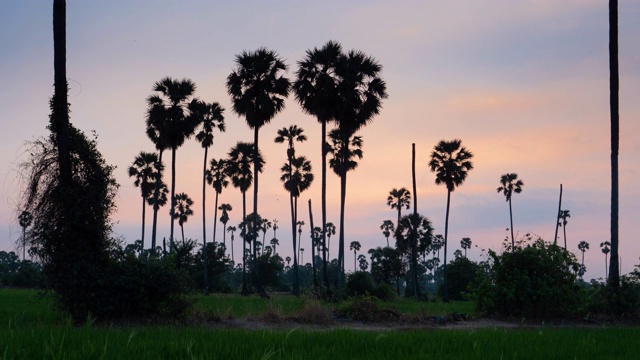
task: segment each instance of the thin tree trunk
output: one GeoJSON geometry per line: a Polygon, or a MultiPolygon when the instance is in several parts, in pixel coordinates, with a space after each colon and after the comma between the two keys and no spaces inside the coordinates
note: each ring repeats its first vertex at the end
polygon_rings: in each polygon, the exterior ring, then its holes
{"type": "Polygon", "coordinates": [[[450,195],[452,191],[448,190],[447,197],[447,204],[445,222],[444,248],[444,257],[443,280],[443,302],[449,302],[448,294],[447,271],[447,255],[448,233],[449,214],[450,208],[450,195]]]}
{"type": "Polygon", "coordinates": [[[346,190],[347,174],[345,162],[346,156],[345,158],[343,153],[343,160],[341,182],[341,194],[340,217],[339,247],[338,262],[338,281],[337,288],[339,289],[343,288],[345,279],[344,278],[344,240],[345,236],[344,225],[345,210],[346,194],[346,190]]]}
{"type": "Polygon", "coordinates": [[[318,286],[317,276],[315,262],[315,248],[314,239],[313,228],[314,230],[313,221],[313,216],[312,212],[311,199],[308,200],[309,210],[309,216],[310,224],[311,232],[310,230],[311,238],[312,264],[313,282],[314,288],[318,286]]]}
{"type": "Polygon", "coordinates": [[[294,285],[293,289],[294,291],[294,295],[298,296],[300,295],[300,291],[298,262],[297,239],[296,231],[297,213],[297,197],[291,196],[292,218],[292,236],[293,240],[294,272],[294,285]]]}
{"type": "Polygon", "coordinates": [[[246,191],[242,191],[243,213],[243,227],[241,230],[241,235],[244,231],[244,235],[242,235],[243,251],[242,257],[243,259],[243,277],[242,294],[246,296],[249,294],[247,287],[246,276],[246,241],[245,237],[247,236],[246,215],[246,191]]]}
{"type": "MultiPolygon", "coordinates": [[[[153,220],[152,231],[152,241],[151,248],[153,253],[155,254],[156,245],[157,227],[157,216],[159,208],[158,200],[160,195],[159,196],[161,177],[161,171],[158,171],[156,175],[155,185],[154,190],[153,220]]],[[[157,168],[158,170],[162,167],[162,162],[163,150],[159,150],[158,164],[157,168]]]]}
{"type": "Polygon", "coordinates": [[[413,207],[414,214],[418,214],[417,205],[417,190],[416,179],[415,162],[416,154],[415,147],[415,143],[413,143],[412,146],[412,177],[414,206],[413,207]]]}
{"type": "MultiPolygon", "coordinates": [[[[512,207],[511,197],[509,200],[510,221],[510,226],[512,245],[512,252],[516,251],[515,250],[514,232],[513,227],[512,207]]],[[[445,238],[445,250],[446,248],[446,236],[445,238]]],[[[446,249],[445,251],[445,258],[446,256],[446,249]]]]}
{"type": "MultiPolygon", "coordinates": [[[[557,245],[558,231],[560,220],[561,207],[562,199],[563,188],[562,184],[560,184],[560,188],[559,201],[558,210],[556,220],[556,225],[554,239],[554,245],[557,245]]],[[[565,250],[566,248],[566,243],[565,245],[565,250]]]]}
{"type": "Polygon", "coordinates": [[[145,204],[146,200],[144,196],[142,196],[142,220],[141,239],[141,253],[144,249],[144,245],[145,227],[146,208],[145,204]]]}
{"type": "Polygon", "coordinates": [[[267,295],[262,287],[257,266],[257,249],[256,245],[257,241],[258,223],[258,173],[259,175],[258,166],[258,143],[259,135],[258,137],[259,128],[255,126],[254,133],[254,149],[253,153],[254,159],[254,188],[253,211],[254,214],[253,221],[252,241],[253,245],[252,274],[252,282],[255,278],[255,284],[261,296],[265,296],[267,295]]]}
{"type": "Polygon", "coordinates": [[[618,56],[618,0],[609,0],[609,23],[610,27],[609,34],[610,81],[610,102],[611,124],[611,221],[610,227],[611,237],[611,258],[609,266],[608,285],[616,291],[619,287],[619,237],[618,233],[619,203],[618,159],[619,147],[619,79],[618,56]]]}
{"type": "Polygon", "coordinates": [[[321,186],[322,190],[321,196],[322,208],[322,235],[323,257],[323,275],[325,287],[328,289],[330,288],[330,282],[329,284],[327,265],[328,249],[326,240],[327,236],[326,219],[326,143],[326,121],[321,121],[322,133],[321,149],[322,159],[322,182],[321,186]]]}
{"type": "Polygon", "coordinates": [[[564,243],[564,249],[567,250],[567,246],[566,231],[566,223],[563,222],[563,227],[564,243]]]}
{"type": "Polygon", "coordinates": [[[171,185],[171,196],[170,205],[171,203],[170,214],[171,220],[170,227],[169,252],[171,253],[173,252],[174,238],[174,225],[175,221],[174,217],[175,197],[175,176],[176,168],[175,170],[176,156],[176,149],[175,146],[172,150],[172,162],[171,185]]]}
{"type": "MultiPolygon", "coordinates": [[[[208,285],[209,287],[208,276],[208,258],[207,254],[206,231],[206,169],[207,159],[208,147],[204,147],[204,152],[203,173],[202,194],[202,211],[203,233],[203,249],[204,279],[205,295],[207,296],[209,293],[208,285]]],[[[216,221],[214,216],[214,230],[216,221]]],[[[214,232],[214,244],[215,242],[215,230],[214,232]]],[[[216,201],[217,199],[217,193],[216,195],[216,201]]],[[[216,206],[217,209],[217,203],[216,206]]]]}
{"type": "MultiPolygon", "coordinates": [[[[420,225],[417,222],[412,228],[412,255],[414,271],[414,295],[419,299],[421,295],[418,280],[417,252],[417,227],[420,225]]],[[[416,180],[415,163],[416,154],[415,151],[415,142],[412,145],[412,175],[413,197],[414,201],[413,212],[416,219],[418,219],[417,200],[416,192],[417,192],[416,180]]],[[[446,225],[445,227],[445,239],[446,237],[446,225]]],[[[446,289],[445,292],[446,295],[446,289]]]]}
{"type": "Polygon", "coordinates": [[[184,229],[183,225],[180,225],[181,229],[182,240],[183,246],[185,241],[184,233],[184,229]]]}
{"type": "Polygon", "coordinates": [[[227,231],[226,223],[223,223],[223,244],[225,248],[225,253],[226,251],[226,229],[227,231]]]}

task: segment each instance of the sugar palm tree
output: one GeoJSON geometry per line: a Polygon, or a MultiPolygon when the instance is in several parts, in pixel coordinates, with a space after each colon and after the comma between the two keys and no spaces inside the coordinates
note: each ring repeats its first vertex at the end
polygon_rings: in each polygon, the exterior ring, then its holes
{"type": "Polygon", "coordinates": [[[277,245],[279,245],[279,240],[275,237],[270,240],[270,243],[273,249],[273,253],[276,254],[277,254],[277,250],[276,249],[277,245]]]}
{"type": "Polygon", "coordinates": [[[469,171],[473,169],[473,165],[471,161],[474,155],[471,152],[461,145],[461,140],[456,139],[449,141],[441,140],[434,148],[431,154],[431,159],[429,163],[430,170],[436,173],[436,178],[435,183],[438,185],[444,184],[447,189],[447,202],[445,222],[444,247],[444,267],[443,275],[444,287],[443,300],[448,302],[447,279],[447,271],[446,273],[447,261],[448,223],[449,222],[450,200],[451,193],[458,187],[462,185],[466,179],[469,171]]]}
{"type": "Polygon", "coordinates": [[[229,215],[228,213],[233,209],[231,205],[230,204],[222,203],[217,209],[222,211],[222,214],[220,218],[220,222],[223,223],[223,244],[226,249],[226,230],[227,232],[226,226],[229,220],[229,215]]]}
{"type": "Polygon", "coordinates": [[[26,246],[27,248],[26,241],[27,238],[26,233],[26,229],[32,224],[33,220],[33,216],[30,212],[25,210],[26,211],[22,211],[18,217],[20,227],[22,228],[22,237],[23,245],[22,243],[23,251],[23,262],[26,258],[26,246]]]}
{"type": "Polygon", "coordinates": [[[330,238],[331,236],[336,234],[336,226],[331,222],[327,222],[325,227],[326,227],[327,246],[325,251],[327,252],[327,257],[330,257],[330,238]]]}
{"type": "Polygon", "coordinates": [[[394,231],[395,233],[395,227],[392,221],[390,220],[384,220],[381,226],[380,225],[380,230],[382,230],[387,242],[387,247],[389,247],[389,237],[394,231]]]}
{"type": "Polygon", "coordinates": [[[433,228],[429,219],[417,213],[413,213],[408,215],[403,216],[395,232],[398,250],[402,253],[409,253],[411,263],[412,275],[412,282],[414,294],[418,299],[421,295],[418,279],[418,247],[419,241],[430,245],[433,235],[433,228]]]}
{"type": "MultiPolygon", "coordinates": [[[[235,226],[229,226],[226,230],[226,231],[231,233],[231,240],[230,238],[231,244],[231,249],[232,261],[234,264],[235,266],[234,255],[234,249],[233,244],[234,238],[234,234],[237,229],[235,226]]],[[[225,224],[226,226],[226,221],[225,224]]]]}
{"type": "Polygon", "coordinates": [[[142,223],[141,244],[141,248],[144,249],[145,228],[145,217],[146,203],[153,194],[153,189],[155,186],[156,172],[163,170],[156,167],[159,165],[157,153],[141,152],[134,160],[133,164],[128,169],[128,175],[135,178],[134,182],[134,186],[139,187],[141,192],[142,202],[142,223]]]}
{"type": "Polygon", "coordinates": [[[172,251],[173,245],[174,223],[175,217],[173,213],[175,206],[175,175],[176,151],[195,131],[198,124],[198,117],[192,116],[189,110],[189,104],[197,102],[193,97],[195,90],[195,83],[188,79],[177,80],[167,77],[155,83],[152,89],[157,93],[148,97],[147,136],[155,143],[158,150],[170,148],[172,153],[171,194],[170,193],[171,204],[170,251],[172,251]]]}
{"type": "MultiPolygon", "coordinates": [[[[233,111],[237,114],[244,117],[249,127],[254,130],[253,165],[254,190],[253,213],[258,215],[258,189],[259,159],[258,155],[259,147],[259,129],[273,119],[277,113],[281,112],[285,106],[285,100],[289,93],[290,87],[290,81],[282,74],[288,69],[283,60],[279,58],[276,52],[262,48],[252,52],[245,51],[235,57],[237,66],[227,78],[227,89],[233,103],[233,111]]],[[[256,223],[253,228],[258,228],[256,223]]]]}
{"type": "Polygon", "coordinates": [[[464,238],[462,238],[460,242],[461,246],[461,247],[464,251],[464,256],[466,259],[467,255],[467,250],[470,249],[472,242],[470,238],[466,237],[464,238]]]}
{"type": "Polygon", "coordinates": [[[409,209],[411,201],[411,195],[410,191],[403,187],[399,189],[393,188],[389,193],[387,200],[387,205],[391,207],[391,209],[397,209],[398,215],[398,220],[397,224],[399,224],[401,217],[401,212],[402,208],[409,209]]]}
{"type": "Polygon", "coordinates": [[[216,239],[217,221],[218,199],[224,188],[225,188],[229,185],[228,176],[229,178],[228,169],[228,161],[224,159],[210,159],[210,166],[205,175],[207,183],[213,187],[215,192],[214,211],[213,241],[215,244],[216,239]]]}
{"type": "Polygon", "coordinates": [[[607,257],[610,251],[610,248],[611,244],[609,241],[605,241],[605,242],[600,243],[601,252],[605,254],[605,278],[608,279],[608,275],[607,270],[608,264],[607,257]]]}
{"type": "Polygon", "coordinates": [[[567,219],[570,218],[570,210],[561,210],[558,216],[558,220],[561,226],[563,227],[564,245],[565,250],[567,249],[566,232],[566,226],[568,222],[567,219]]]}
{"type": "Polygon", "coordinates": [[[363,155],[362,149],[363,141],[360,136],[355,136],[343,137],[344,134],[338,129],[335,129],[330,132],[329,137],[331,141],[330,149],[332,157],[329,162],[330,166],[336,174],[340,177],[341,183],[340,229],[339,237],[338,264],[338,282],[336,286],[339,288],[343,286],[344,268],[344,219],[345,213],[346,193],[347,175],[348,171],[355,169],[358,164],[356,159],[362,159],[363,155]]]}
{"type": "MultiPolygon", "coordinates": [[[[335,112],[339,99],[338,85],[340,80],[336,73],[336,67],[343,56],[341,44],[334,41],[328,41],[323,47],[306,50],[306,55],[304,59],[298,62],[298,69],[296,73],[296,79],[293,85],[296,100],[305,112],[315,117],[321,125],[321,181],[322,243],[323,249],[327,249],[327,234],[326,195],[327,154],[326,137],[327,132],[326,127],[329,121],[335,120],[335,112]]],[[[323,251],[323,275],[325,287],[329,287],[327,267],[326,251],[323,251]]]]}
{"type": "Polygon", "coordinates": [[[524,184],[522,180],[518,179],[518,175],[515,173],[502,174],[500,181],[501,186],[496,189],[498,193],[502,192],[505,196],[506,200],[509,204],[510,218],[510,222],[511,226],[510,229],[511,233],[512,249],[515,250],[514,232],[513,227],[512,207],[512,203],[511,201],[513,193],[518,193],[522,192],[522,188],[524,184]]]}
{"type": "Polygon", "coordinates": [[[357,253],[361,248],[361,244],[357,241],[352,241],[350,244],[350,251],[353,251],[354,253],[354,272],[358,271],[357,270],[357,253]]]}
{"type": "Polygon", "coordinates": [[[272,225],[270,221],[269,220],[265,218],[261,218],[260,221],[259,225],[259,229],[263,232],[263,238],[262,242],[265,246],[262,248],[266,247],[266,241],[265,243],[266,238],[266,234],[269,229],[270,229],[272,225]]]}
{"type": "Polygon", "coordinates": [[[192,199],[185,193],[179,193],[175,195],[174,205],[174,209],[171,213],[174,218],[178,220],[179,225],[181,228],[182,238],[183,244],[185,240],[184,233],[184,223],[186,223],[189,217],[193,215],[193,211],[191,207],[193,203],[192,199]]]}
{"type": "MultiPolygon", "coordinates": [[[[242,194],[242,224],[246,224],[247,213],[246,212],[246,191],[251,187],[254,178],[252,174],[252,165],[257,169],[253,173],[262,172],[264,161],[260,152],[255,150],[254,143],[239,142],[229,151],[228,168],[228,173],[234,187],[238,188],[242,194]]],[[[246,280],[244,274],[246,266],[246,260],[244,257],[246,246],[246,238],[243,242],[243,293],[247,294],[246,280]]],[[[241,229],[242,234],[246,229],[241,229]]]]}
{"type": "Polygon", "coordinates": [[[578,245],[578,249],[582,252],[582,256],[581,267],[584,268],[584,257],[586,250],[589,250],[589,243],[585,241],[581,241],[578,245]]]}

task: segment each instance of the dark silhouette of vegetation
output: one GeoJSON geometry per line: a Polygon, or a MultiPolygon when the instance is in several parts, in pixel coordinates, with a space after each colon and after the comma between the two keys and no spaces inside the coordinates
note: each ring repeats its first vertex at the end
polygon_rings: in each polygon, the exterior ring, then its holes
{"type": "Polygon", "coordinates": [[[522,192],[522,188],[524,184],[522,180],[518,179],[518,175],[515,173],[509,173],[501,176],[500,182],[501,186],[496,189],[498,193],[503,193],[506,199],[509,204],[510,220],[510,224],[511,238],[512,247],[515,248],[515,244],[513,224],[512,208],[512,204],[511,200],[514,193],[518,193],[522,192]]]}
{"type": "Polygon", "coordinates": [[[444,184],[447,188],[447,202],[445,222],[444,245],[444,269],[443,274],[444,288],[443,301],[448,302],[447,283],[447,254],[448,230],[450,203],[450,194],[466,180],[469,171],[473,169],[473,165],[471,161],[473,154],[464,147],[461,146],[461,140],[456,139],[451,141],[442,140],[435,146],[434,150],[431,154],[431,159],[429,163],[430,170],[436,173],[436,185],[444,184]]]}
{"type": "Polygon", "coordinates": [[[563,228],[564,248],[567,249],[566,228],[566,226],[568,223],[567,219],[570,218],[570,210],[561,210],[558,216],[558,219],[559,223],[563,228]]]}
{"type": "Polygon", "coordinates": [[[188,220],[188,218],[194,214],[191,208],[193,201],[186,193],[180,193],[175,196],[176,198],[174,202],[175,206],[172,212],[173,216],[177,219],[180,227],[181,227],[182,241],[185,242],[184,231],[184,225],[188,220]]]}
{"type": "Polygon", "coordinates": [[[18,217],[20,227],[22,228],[22,243],[23,257],[23,261],[26,260],[27,234],[26,229],[32,224],[33,220],[33,215],[28,211],[22,211],[18,217]]]}
{"type": "Polygon", "coordinates": [[[605,279],[608,279],[608,266],[609,262],[607,260],[608,254],[609,254],[611,250],[610,249],[611,244],[609,241],[605,241],[605,242],[600,243],[600,247],[603,254],[605,254],[605,279]]]}
{"type": "Polygon", "coordinates": [[[392,221],[390,220],[384,220],[381,226],[380,225],[380,230],[382,230],[383,234],[383,236],[385,236],[387,244],[387,247],[389,247],[389,238],[391,234],[395,232],[395,227],[392,221]]]}
{"type": "Polygon", "coordinates": [[[586,270],[586,269],[584,265],[584,257],[586,250],[589,250],[589,243],[585,241],[581,241],[578,245],[579,252],[580,250],[582,254],[581,266],[580,273],[580,278],[582,279],[583,276],[586,270]]]}
{"type": "Polygon", "coordinates": [[[161,172],[163,168],[158,168],[159,163],[157,154],[145,152],[141,152],[134,160],[133,164],[128,169],[128,175],[135,178],[134,185],[135,186],[140,188],[142,200],[142,223],[141,244],[141,248],[144,249],[145,228],[145,216],[146,204],[152,196],[155,186],[155,182],[157,178],[157,172],[161,172]]]}
{"type": "Polygon", "coordinates": [[[411,268],[411,278],[409,282],[412,288],[410,293],[417,298],[420,298],[422,293],[418,277],[418,246],[419,242],[423,242],[429,245],[433,236],[433,228],[429,219],[419,214],[414,213],[403,216],[396,230],[395,235],[397,243],[396,247],[400,253],[407,254],[410,260],[411,268]]]}
{"type": "Polygon", "coordinates": [[[393,188],[389,193],[387,200],[387,205],[391,207],[391,209],[397,209],[398,215],[397,225],[399,225],[401,217],[401,211],[403,207],[408,210],[410,208],[411,198],[411,193],[405,188],[403,187],[399,189],[393,188]]]}

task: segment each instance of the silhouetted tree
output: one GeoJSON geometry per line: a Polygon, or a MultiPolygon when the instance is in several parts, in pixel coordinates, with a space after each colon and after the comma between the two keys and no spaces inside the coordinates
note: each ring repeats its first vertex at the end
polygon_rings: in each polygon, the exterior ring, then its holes
{"type": "Polygon", "coordinates": [[[437,173],[435,182],[437,185],[444,184],[447,188],[447,204],[445,222],[444,247],[444,261],[443,278],[444,286],[443,301],[448,302],[447,281],[447,255],[448,229],[450,205],[450,196],[456,187],[461,186],[466,179],[469,171],[473,169],[473,165],[471,161],[473,154],[464,147],[461,146],[461,140],[455,139],[451,141],[441,140],[435,147],[431,155],[431,159],[429,163],[430,170],[437,173]]]}
{"type": "Polygon", "coordinates": [[[185,242],[184,231],[184,223],[187,223],[188,217],[193,215],[193,211],[190,207],[194,204],[192,200],[186,193],[180,193],[176,194],[174,202],[174,208],[171,213],[174,218],[178,220],[182,235],[182,241],[185,242]]]}
{"type": "MultiPolygon", "coordinates": [[[[229,226],[226,231],[231,233],[231,240],[230,238],[231,243],[231,247],[232,261],[234,264],[235,267],[234,254],[234,248],[233,244],[234,238],[234,234],[237,229],[235,226],[229,226]]],[[[226,226],[226,223],[225,224],[226,226]]]]}
{"type": "Polygon", "coordinates": [[[419,239],[423,239],[429,245],[433,236],[433,228],[429,219],[417,213],[413,213],[402,217],[398,227],[397,227],[395,235],[397,243],[396,246],[401,253],[408,253],[411,264],[413,293],[418,299],[421,295],[418,279],[418,247],[419,239]]]}
{"type": "Polygon", "coordinates": [[[506,200],[509,204],[510,218],[510,227],[511,235],[512,249],[515,249],[515,245],[513,225],[512,208],[512,203],[511,201],[513,193],[518,193],[522,192],[522,188],[524,184],[522,180],[518,179],[518,175],[515,173],[509,173],[501,176],[500,182],[501,186],[496,189],[498,193],[502,192],[505,196],[506,200]]]}
{"type": "Polygon", "coordinates": [[[356,265],[357,256],[357,253],[360,249],[361,248],[361,244],[357,241],[352,241],[350,244],[350,251],[353,251],[354,253],[354,272],[358,271],[357,270],[356,265]]]}
{"type": "Polygon", "coordinates": [[[26,250],[27,244],[26,246],[27,240],[26,229],[32,224],[33,220],[33,216],[30,212],[25,210],[26,211],[22,211],[18,217],[20,227],[22,228],[22,239],[23,257],[23,261],[25,261],[26,257],[26,250]]]}
{"type": "Polygon", "coordinates": [[[231,205],[230,204],[223,203],[217,208],[222,211],[222,214],[220,218],[220,222],[223,223],[223,244],[226,249],[226,233],[227,231],[226,226],[229,220],[229,215],[228,213],[233,209],[231,205]]]}
{"type": "Polygon", "coordinates": [[[392,221],[390,220],[384,220],[381,226],[380,225],[380,230],[382,230],[387,242],[387,247],[389,247],[389,237],[391,233],[395,232],[395,227],[392,221]]]}
{"type": "Polygon", "coordinates": [[[566,226],[568,222],[567,219],[570,218],[570,210],[561,210],[558,216],[558,219],[560,224],[563,228],[564,242],[564,246],[565,250],[567,249],[566,230],[566,226]]]}
{"type": "Polygon", "coordinates": [[[218,201],[219,195],[222,193],[223,189],[227,187],[229,183],[228,178],[229,177],[228,170],[228,161],[224,159],[217,160],[212,158],[210,161],[210,166],[208,170],[206,170],[205,177],[207,183],[213,187],[215,192],[214,211],[214,216],[213,241],[214,243],[216,240],[217,220],[218,201]]]}
{"type": "Polygon", "coordinates": [[[141,192],[142,202],[142,221],[141,244],[141,249],[144,250],[145,218],[146,202],[150,199],[153,194],[153,190],[155,186],[155,181],[157,176],[157,172],[161,172],[162,168],[158,169],[157,166],[159,165],[157,153],[141,152],[134,160],[133,164],[128,169],[128,175],[135,178],[134,182],[134,186],[139,187],[141,192]]]}
{"type": "Polygon", "coordinates": [[[467,250],[470,249],[472,242],[470,238],[466,237],[464,238],[462,238],[460,242],[461,246],[461,247],[464,251],[464,257],[467,257],[467,250]]]}
{"type": "Polygon", "coordinates": [[[600,247],[603,254],[605,254],[605,278],[608,279],[608,275],[607,270],[608,263],[607,259],[608,255],[610,252],[610,247],[611,243],[609,241],[605,241],[605,242],[600,243],[600,247]]]}
{"type": "MultiPolygon", "coordinates": [[[[584,257],[586,250],[589,250],[589,243],[585,241],[581,241],[578,245],[578,249],[582,252],[582,258],[581,265],[584,269],[584,257]]],[[[582,279],[582,274],[581,277],[582,279]]]]}
{"type": "Polygon", "coordinates": [[[336,227],[332,222],[328,222],[325,224],[327,241],[327,246],[325,251],[327,252],[327,258],[331,257],[330,256],[330,238],[331,236],[336,234],[336,227]]]}
{"type": "Polygon", "coordinates": [[[391,209],[397,209],[398,215],[397,225],[399,224],[401,217],[401,212],[402,208],[409,209],[411,201],[411,195],[410,191],[403,187],[399,189],[393,188],[389,193],[387,200],[387,205],[391,207],[391,209]]]}

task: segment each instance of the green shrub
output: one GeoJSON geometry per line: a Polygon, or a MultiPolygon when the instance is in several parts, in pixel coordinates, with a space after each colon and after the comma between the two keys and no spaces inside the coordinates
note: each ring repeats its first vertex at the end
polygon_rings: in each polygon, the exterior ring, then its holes
{"type": "Polygon", "coordinates": [[[583,299],[579,286],[576,282],[577,273],[579,266],[574,255],[558,246],[546,243],[541,238],[524,247],[518,246],[512,251],[506,250],[500,255],[490,250],[489,255],[491,267],[488,273],[474,289],[479,312],[500,316],[534,318],[567,317],[576,315],[579,310],[583,299]]]}
{"type": "Polygon", "coordinates": [[[353,273],[349,274],[347,280],[346,285],[347,295],[350,296],[373,294],[375,289],[371,275],[367,272],[360,271],[353,273]]]}
{"type": "MultiPolygon", "coordinates": [[[[467,295],[469,287],[473,282],[477,280],[478,274],[480,270],[480,266],[464,257],[458,257],[449,263],[447,267],[447,281],[448,295],[450,300],[465,300],[465,295],[467,295]]],[[[439,294],[443,294],[444,285],[442,282],[438,289],[439,294]]]]}
{"type": "Polygon", "coordinates": [[[392,301],[395,297],[395,293],[394,289],[391,288],[391,286],[383,282],[377,286],[373,292],[373,295],[379,299],[383,301],[392,301]]]}

